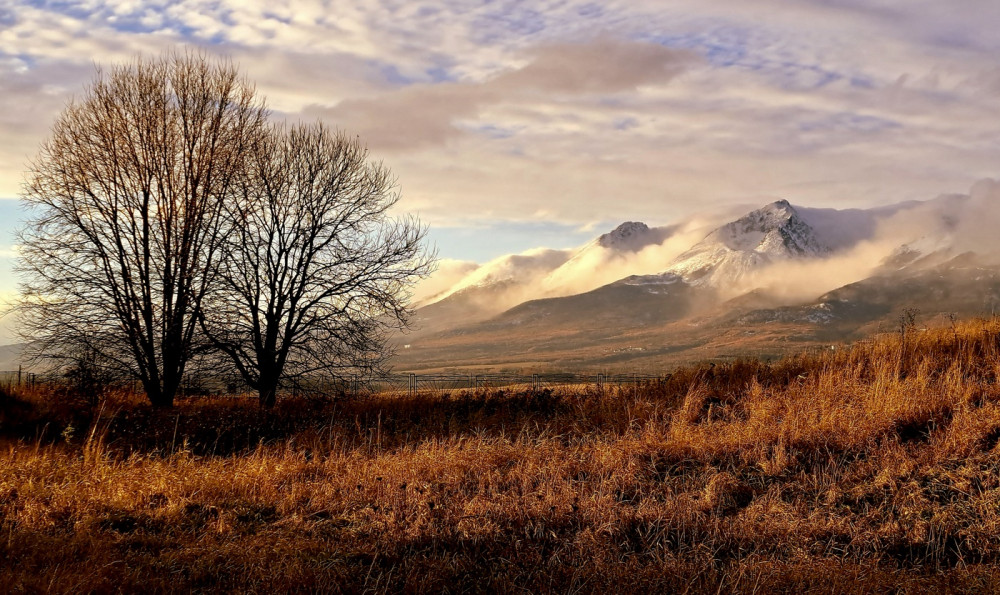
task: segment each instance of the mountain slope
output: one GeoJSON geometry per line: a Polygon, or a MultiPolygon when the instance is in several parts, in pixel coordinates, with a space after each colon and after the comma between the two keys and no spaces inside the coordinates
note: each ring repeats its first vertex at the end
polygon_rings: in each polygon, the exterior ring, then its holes
{"type": "Polygon", "coordinates": [[[601,285],[604,278],[609,282],[622,277],[614,271],[627,270],[627,261],[643,249],[658,246],[677,231],[679,226],[652,228],[641,222],[626,222],[575,250],[534,250],[520,254],[499,257],[472,271],[451,289],[427,301],[416,312],[413,323],[419,336],[453,327],[481,321],[532,299],[576,295],[601,285]]]}
{"type": "Polygon", "coordinates": [[[870,209],[822,209],[797,207],[780,199],[694,236],[678,227],[657,229],[629,221],[576,251],[538,283],[534,295],[545,295],[546,283],[560,271],[617,279],[597,288],[562,297],[528,300],[490,317],[464,318],[454,297],[448,327],[406,338],[411,346],[396,364],[407,369],[443,369],[455,366],[502,366],[601,370],[608,366],[653,367],[701,359],[734,357],[750,354],[768,357],[808,346],[855,339],[865,333],[897,327],[899,314],[908,308],[920,309],[922,320],[946,320],[950,312],[960,316],[989,315],[1000,303],[1000,252],[995,231],[1000,184],[979,184],[970,195],[945,195],[929,201],[912,201],[870,209]],[[691,241],[679,250],[676,241],[691,241]],[[674,241],[673,252],[664,248],[674,241]]]}

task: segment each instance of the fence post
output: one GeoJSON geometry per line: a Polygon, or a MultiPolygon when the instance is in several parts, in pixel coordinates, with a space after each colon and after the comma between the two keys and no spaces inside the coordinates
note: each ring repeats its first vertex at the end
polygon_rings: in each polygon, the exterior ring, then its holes
{"type": "Polygon", "coordinates": [[[17,375],[17,383],[18,387],[20,387],[22,382],[22,367],[19,363],[17,375]]]}
{"type": "Polygon", "coordinates": [[[532,390],[537,392],[538,388],[538,375],[533,373],[532,378],[532,390]]]}
{"type": "Polygon", "coordinates": [[[417,381],[416,380],[416,375],[411,373],[409,376],[409,385],[408,387],[409,391],[409,395],[412,396],[415,394],[417,381]]]}

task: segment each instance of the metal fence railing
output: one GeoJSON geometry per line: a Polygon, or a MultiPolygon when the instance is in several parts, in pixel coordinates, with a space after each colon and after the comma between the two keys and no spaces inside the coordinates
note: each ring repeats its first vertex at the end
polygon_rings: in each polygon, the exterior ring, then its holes
{"type": "Polygon", "coordinates": [[[17,387],[32,386],[51,379],[42,378],[36,373],[28,372],[21,370],[13,371],[0,371],[0,387],[9,390],[17,387]]]}

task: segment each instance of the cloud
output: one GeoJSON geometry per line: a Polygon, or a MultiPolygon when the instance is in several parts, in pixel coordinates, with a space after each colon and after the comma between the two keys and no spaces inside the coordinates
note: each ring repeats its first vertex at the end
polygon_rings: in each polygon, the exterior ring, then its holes
{"type": "Polygon", "coordinates": [[[727,214],[724,209],[712,216],[696,216],[670,227],[651,230],[663,236],[663,241],[648,245],[637,251],[614,250],[592,243],[577,250],[571,259],[547,275],[538,286],[538,297],[562,297],[586,292],[633,275],[645,275],[659,273],[666,269],[674,259],[724,222],[727,214]]]}
{"type": "Polygon", "coordinates": [[[860,220],[855,223],[856,233],[846,248],[820,259],[782,261],[765,268],[736,286],[725,288],[725,297],[733,297],[757,289],[764,289],[771,295],[791,304],[812,300],[831,290],[868,278],[909,250],[915,250],[928,260],[916,262],[913,266],[940,264],[967,252],[974,252],[981,261],[1000,263],[1000,236],[995,232],[1000,226],[1000,182],[988,178],[976,182],[967,194],[946,194],[932,200],[901,204],[882,211],[866,226],[860,220]]]}
{"type": "Polygon", "coordinates": [[[596,239],[576,248],[561,250],[537,248],[520,253],[501,256],[481,266],[449,261],[430,280],[434,287],[445,286],[445,279],[450,280],[450,287],[434,296],[428,303],[441,300],[469,289],[486,289],[465,294],[485,312],[497,313],[529,300],[568,296],[586,292],[631,275],[653,274],[665,270],[675,258],[735,214],[744,212],[745,206],[734,209],[720,209],[712,213],[691,217],[673,226],[650,229],[644,240],[650,242],[635,249],[605,247],[596,239]],[[456,280],[455,272],[466,272],[456,280]]]}
{"type": "Polygon", "coordinates": [[[473,269],[450,288],[436,296],[434,302],[463,292],[477,302],[484,311],[499,312],[528,300],[543,297],[540,283],[549,273],[564,264],[571,257],[571,251],[545,248],[535,248],[521,253],[502,256],[473,269]]]}
{"type": "Polygon", "coordinates": [[[491,81],[490,86],[515,92],[529,91],[542,94],[589,95],[614,94],[636,90],[641,86],[667,83],[699,61],[697,54],[690,51],[672,49],[657,44],[641,42],[626,42],[609,38],[602,38],[588,43],[565,43],[546,45],[533,49],[529,63],[523,67],[500,75],[491,81]]]}
{"type": "Polygon", "coordinates": [[[107,63],[187,44],[236,58],[282,118],[325,119],[361,136],[398,176],[404,194],[399,208],[419,212],[430,225],[530,221],[540,217],[574,227],[592,221],[639,219],[652,223],[673,223],[710,204],[718,206],[762,195],[785,196],[797,204],[855,206],[926,197],[996,173],[1000,119],[996,59],[999,4],[976,0],[958,3],[842,0],[719,0],[708,3],[678,0],[542,0],[533,3],[507,2],[344,0],[333,11],[317,3],[220,0],[134,2],[95,0],[84,3],[9,2],[0,14],[0,197],[18,193],[23,169],[66,100],[93,75],[93,62],[107,63]]]}
{"type": "Polygon", "coordinates": [[[845,251],[817,260],[780,262],[765,268],[735,286],[724,288],[721,295],[725,298],[732,298],[760,288],[783,304],[796,304],[810,301],[832,290],[870,277],[901,244],[891,239],[864,240],[845,251]]]}
{"type": "Polygon", "coordinates": [[[416,304],[420,304],[452,288],[468,275],[481,266],[474,262],[451,259],[440,259],[437,268],[432,275],[420,282],[414,289],[412,300],[416,304]]]}
{"type": "Polygon", "coordinates": [[[690,51],[670,49],[659,45],[602,38],[588,43],[567,43],[541,46],[532,50],[526,65],[504,72],[483,82],[416,84],[374,97],[345,100],[332,107],[312,104],[303,110],[304,117],[322,119],[362,136],[374,150],[405,150],[443,144],[450,139],[467,132],[457,124],[461,120],[477,120],[487,106],[498,104],[521,104],[542,99],[549,102],[553,97],[588,99],[634,91],[644,85],[665,84],[699,61],[690,51]]]}

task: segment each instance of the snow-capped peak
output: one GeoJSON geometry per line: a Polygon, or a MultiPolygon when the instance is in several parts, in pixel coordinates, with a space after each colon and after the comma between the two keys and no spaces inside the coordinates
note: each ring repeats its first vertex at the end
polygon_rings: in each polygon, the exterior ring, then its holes
{"type": "Polygon", "coordinates": [[[690,283],[710,285],[719,287],[741,281],[762,267],[779,260],[826,255],[831,250],[818,240],[814,231],[799,215],[795,208],[787,200],[780,200],[753,211],[713,231],[706,238],[678,257],[666,272],[677,274],[690,283]]]}
{"type": "Polygon", "coordinates": [[[703,243],[722,243],[731,250],[744,251],[752,251],[773,256],[789,256],[812,255],[828,252],[827,248],[818,241],[813,230],[799,215],[795,208],[786,200],[780,200],[767,205],[723,226],[708,236],[703,243]]]}
{"type": "Polygon", "coordinates": [[[629,221],[621,224],[613,230],[600,236],[597,240],[597,244],[601,247],[616,250],[638,251],[650,243],[650,229],[645,223],[629,221]]]}

